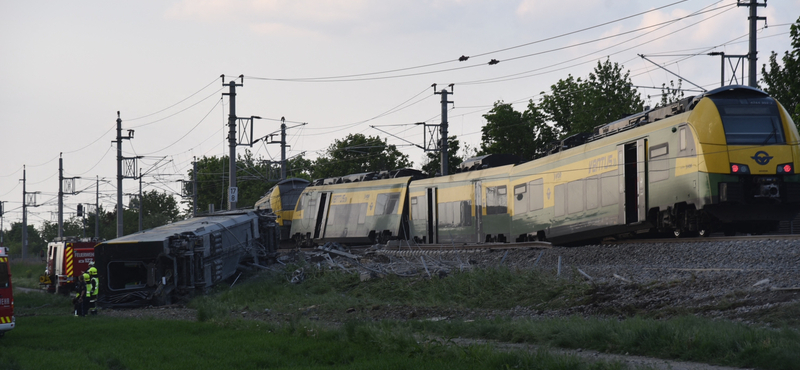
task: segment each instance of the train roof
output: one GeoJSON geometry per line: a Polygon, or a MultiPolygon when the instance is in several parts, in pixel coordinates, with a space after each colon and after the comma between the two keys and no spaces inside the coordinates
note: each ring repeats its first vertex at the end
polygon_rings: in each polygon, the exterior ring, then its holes
{"type": "Polygon", "coordinates": [[[200,215],[187,219],[135,233],[127,235],[101,243],[99,244],[112,244],[163,241],[174,235],[188,232],[195,233],[208,233],[208,229],[223,229],[243,222],[247,222],[247,218],[256,218],[255,213],[251,210],[238,210],[236,211],[226,211],[205,215],[200,215]]]}
{"type": "Polygon", "coordinates": [[[416,179],[425,178],[424,172],[414,169],[404,168],[400,169],[387,171],[376,171],[321,179],[314,180],[312,184],[313,186],[326,185],[330,185],[346,183],[370,181],[394,178],[409,177],[416,179]]]}

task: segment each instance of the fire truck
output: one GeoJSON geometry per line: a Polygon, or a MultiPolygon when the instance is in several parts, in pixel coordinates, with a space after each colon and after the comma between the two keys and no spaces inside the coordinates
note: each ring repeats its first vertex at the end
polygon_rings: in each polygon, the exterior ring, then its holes
{"type": "Polygon", "coordinates": [[[0,338],[4,335],[6,331],[10,331],[15,327],[14,304],[10,269],[8,253],[8,248],[4,247],[0,247],[0,338]]]}
{"type": "Polygon", "coordinates": [[[99,243],[91,239],[81,239],[73,237],[64,237],[58,238],[48,244],[46,259],[46,268],[44,274],[39,277],[40,284],[50,293],[59,293],[66,294],[73,290],[78,280],[78,276],[88,270],[90,262],[94,262],[94,247],[99,243]]]}

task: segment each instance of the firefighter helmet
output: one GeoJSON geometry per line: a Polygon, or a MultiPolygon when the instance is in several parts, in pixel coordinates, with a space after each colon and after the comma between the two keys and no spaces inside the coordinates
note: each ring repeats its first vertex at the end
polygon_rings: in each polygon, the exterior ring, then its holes
{"type": "Polygon", "coordinates": [[[84,281],[88,282],[90,279],[90,277],[88,273],[84,273],[82,276],[84,280],[84,281]]]}
{"type": "Polygon", "coordinates": [[[97,269],[93,266],[91,266],[87,271],[88,274],[92,277],[96,276],[97,274],[97,269]]]}

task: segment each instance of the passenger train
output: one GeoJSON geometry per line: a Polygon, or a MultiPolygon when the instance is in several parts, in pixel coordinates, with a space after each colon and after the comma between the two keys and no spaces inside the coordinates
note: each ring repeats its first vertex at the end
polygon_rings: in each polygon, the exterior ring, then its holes
{"type": "Polygon", "coordinates": [[[800,177],[795,168],[800,159],[800,139],[796,126],[785,109],[762,90],[737,85],[720,88],[596,127],[593,133],[575,135],[558,142],[545,157],[523,163],[510,163],[491,166],[474,160],[467,165],[474,170],[428,179],[413,170],[362,174],[318,180],[304,188],[291,215],[287,236],[303,246],[335,241],[354,244],[382,243],[393,238],[429,244],[474,243],[510,243],[541,240],[560,245],[577,245],[594,242],[605,237],[644,234],[707,235],[718,230],[730,235],[736,232],[761,233],[775,229],[779,221],[792,219],[800,210],[800,177]]]}

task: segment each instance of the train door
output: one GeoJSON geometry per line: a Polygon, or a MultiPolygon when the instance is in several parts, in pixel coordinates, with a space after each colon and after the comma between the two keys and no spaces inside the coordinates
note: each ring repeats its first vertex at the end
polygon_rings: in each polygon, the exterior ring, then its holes
{"type": "Polygon", "coordinates": [[[427,213],[427,239],[430,244],[438,244],[438,229],[437,208],[438,210],[437,201],[437,191],[436,187],[426,188],[427,195],[426,199],[427,213]]]}
{"type": "Polygon", "coordinates": [[[317,203],[318,207],[316,211],[316,215],[314,232],[313,239],[318,239],[325,236],[325,227],[327,223],[328,211],[329,206],[330,202],[330,192],[321,192],[319,200],[317,203]]]}
{"type": "Polygon", "coordinates": [[[476,181],[474,186],[474,190],[475,214],[475,224],[476,242],[480,243],[481,242],[485,241],[485,236],[483,233],[482,221],[483,205],[482,189],[482,185],[481,181],[476,181]]]}
{"type": "Polygon", "coordinates": [[[623,206],[622,215],[625,224],[643,223],[646,219],[646,196],[645,179],[646,167],[645,153],[646,139],[640,139],[634,142],[618,145],[618,156],[622,165],[622,174],[620,177],[620,202],[623,206]]]}

